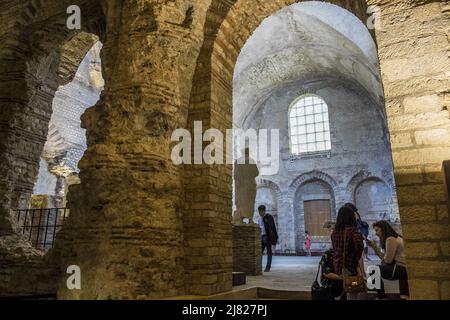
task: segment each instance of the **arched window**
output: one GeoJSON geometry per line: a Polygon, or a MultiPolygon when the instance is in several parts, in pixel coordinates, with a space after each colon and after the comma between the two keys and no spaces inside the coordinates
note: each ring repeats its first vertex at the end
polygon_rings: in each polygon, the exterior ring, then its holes
{"type": "Polygon", "coordinates": [[[291,150],[292,154],[297,154],[331,150],[331,143],[329,119],[328,107],[325,101],[317,95],[308,94],[301,97],[294,102],[290,109],[289,116],[289,129],[291,150]]]}

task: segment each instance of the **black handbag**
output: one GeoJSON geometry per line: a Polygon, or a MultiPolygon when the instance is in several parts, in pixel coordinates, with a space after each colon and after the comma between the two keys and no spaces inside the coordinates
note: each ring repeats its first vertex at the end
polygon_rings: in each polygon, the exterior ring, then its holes
{"type": "Polygon", "coordinates": [[[386,263],[383,261],[380,266],[381,273],[381,277],[387,280],[396,280],[395,276],[396,274],[397,268],[397,264],[394,259],[390,264],[386,263]]]}

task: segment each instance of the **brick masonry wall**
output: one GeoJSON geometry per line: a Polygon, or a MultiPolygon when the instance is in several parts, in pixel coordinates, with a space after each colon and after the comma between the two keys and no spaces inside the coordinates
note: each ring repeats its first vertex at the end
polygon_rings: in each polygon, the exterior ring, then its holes
{"type": "Polygon", "coordinates": [[[262,265],[261,242],[261,234],[259,226],[255,224],[248,225],[233,225],[232,229],[233,235],[233,272],[245,272],[249,276],[253,276],[262,275],[262,265]]]}

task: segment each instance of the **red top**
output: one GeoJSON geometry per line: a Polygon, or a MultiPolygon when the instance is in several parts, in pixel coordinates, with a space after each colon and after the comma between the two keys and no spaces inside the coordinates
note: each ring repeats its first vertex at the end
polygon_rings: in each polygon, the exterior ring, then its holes
{"type": "Polygon", "coordinates": [[[358,265],[364,249],[363,237],[356,227],[349,227],[342,231],[334,231],[331,236],[332,244],[334,252],[333,253],[333,261],[335,273],[341,275],[343,267],[344,245],[344,235],[346,235],[345,262],[345,267],[352,275],[356,275],[358,272],[358,265]]]}

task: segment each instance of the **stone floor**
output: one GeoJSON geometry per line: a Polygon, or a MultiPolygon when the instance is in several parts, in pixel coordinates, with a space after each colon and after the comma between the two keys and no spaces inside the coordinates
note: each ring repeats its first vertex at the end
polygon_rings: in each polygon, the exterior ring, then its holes
{"type": "MultiPolygon", "coordinates": [[[[314,281],[316,274],[320,257],[280,256],[274,256],[272,264],[271,272],[265,273],[261,276],[248,276],[246,285],[235,287],[234,290],[239,290],[253,288],[255,287],[277,291],[287,291],[310,292],[311,286],[314,281]]],[[[398,281],[385,281],[386,293],[398,293],[398,281]]],[[[366,267],[370,264],[376,264],[380,262],[377,257],[371,257],[372,261],[369,262],[365,262],[366,267]]],[[[265,266],[266,260],[266,255],[263,258],[263,266],[265,266]]]]}

